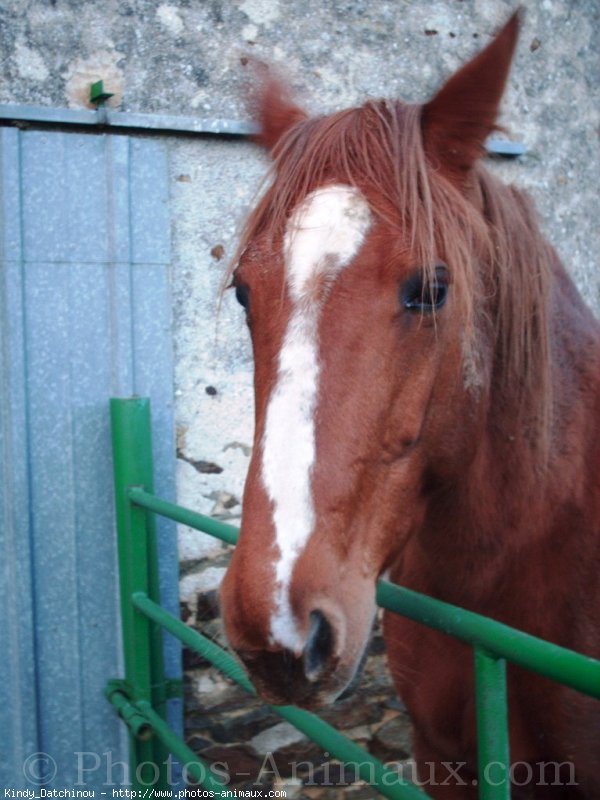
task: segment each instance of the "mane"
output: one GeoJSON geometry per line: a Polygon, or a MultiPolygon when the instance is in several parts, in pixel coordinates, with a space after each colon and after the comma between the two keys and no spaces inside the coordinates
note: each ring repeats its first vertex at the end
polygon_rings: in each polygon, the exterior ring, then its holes
{"type": "Polygon", "coordinates": [[[494,389],[516,399],[515,408],[520,426],[540,464],[544,463],[549,450],[552,395],[549,320],[549,290],[553,252],[542,237],[532,203],[524,193],[495,179],[480,163],[473,171],[470,191],[463,195],[428,158],[423,142],[421,123],[422,106],[379,100],[328,116],[299,121],[284,135],[276,147],[268,186],[245,225],[233,268],[248,245],[259,236],[265,236],[275,250],[282,237],[288,217],[301,200],[313,190],[329,182],[346,182],[366,194],[375,214],[394,227],[424,268],[432,270],[441,257],[449,265],[464,324],[465,385],[476,391],[482,381],[481,335],[485,333],[494,340],[494,389]]]}

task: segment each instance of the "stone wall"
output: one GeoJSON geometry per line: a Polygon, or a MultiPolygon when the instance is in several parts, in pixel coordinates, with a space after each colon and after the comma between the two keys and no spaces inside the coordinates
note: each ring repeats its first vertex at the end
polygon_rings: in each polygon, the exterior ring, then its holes
{"type": "MultiPolygon", "coordinates": [[[[0,6],[0,102],[75,107],[85,105],[90,82],[101,78],[115,95],[110,104],[125,111],[196,115],[209,118],[244,118],[245,54],[283,64],[300,98],[312,112],[334,110],[372,96],[400,96],[409,101],[425,100],[448,74],[481,48],[515,5],[503,0],[428,0],[424,2],[370,2],[363,0],[175,0],[165,4],[156,0],[5,0],[0,6]]],[[[166,139],[170,151],[174,254],[172,268],[179,503],[234,522],[240,517],[243,482],[252,444],[252,365],[243,316],[228,293],[218,302],[228,257],[233,253],[236,233],[266,169],[267,158],[248,142],[188,137],[166,139]]],[[[600,249],[599,202],[600,64],[598,60],[599,9],[596,0],[525,2],[527,13],[501,120],[513,137],[526,143],[528,153],[517,161],[489,163],[505,180],[514,182],[533,193],[545,228],[590,304],[600,310],[600,284],[597,262],[600,249]]],[[[260,772],[265,753],[273,751],[283,777],[294,760],[309,760],[317,767],[324,757],[263,709],[230,686],[207,665],[186,654],[187,733],[195,747],[229,763],[243,784],[260,772]]],[[[352,697],[325,714],[384,759],[409,756],[405,718],[385,675],[380,637],[375,637],[364,678],[352,697]]],[[[182,613],[189,623],[220,640],[216,592],[229,557],[225,547],[184,527],[180,531],[182,613]]],[[[308,787],[303,796],[318,796],[321,789],[308,787]]]]}

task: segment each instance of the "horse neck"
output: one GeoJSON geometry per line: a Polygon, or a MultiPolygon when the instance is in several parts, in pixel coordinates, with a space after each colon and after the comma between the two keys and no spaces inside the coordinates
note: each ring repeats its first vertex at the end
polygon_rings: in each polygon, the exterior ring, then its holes
{"type": "Polygon", "coordinates": [[[529,438],[522,408],[515,406],[517,396],[493,371],[485,395],[485,413],[480,414],[477,428],[468,432],[478,444],[472,460],[431,494],[424,524],[416,536],[413,555],[429,576],[429,589],[458,604],[475,605],[478,599],[492,594],[505,578],[507,570],[522,558],[534,558],[543,569],[544,558],[549,564],[565,537],[578,538],[572,547],[595,547],[591,541],[600,524],[600,430],[596,422],[600,417],[600,328],[552,250],[552,273],[550,330],[552,354],[551,375],[553,398],[553,412],[548,433],[548,452],[541,457],[534,438],[529,438]],[[557,519],[565,520],[557,529],[557,519]]]}

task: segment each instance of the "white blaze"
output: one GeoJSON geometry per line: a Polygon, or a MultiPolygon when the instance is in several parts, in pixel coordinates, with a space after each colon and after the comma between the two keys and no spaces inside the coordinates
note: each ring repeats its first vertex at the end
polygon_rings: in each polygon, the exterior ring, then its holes
{"type": "Polygon", "coordinates": [[[347,266],[358,252],[370,225],[371,215],[365,198],[353,187],[342,185],[333,185],[313,191],[295,210],[288,223],[284,240],[284,256],[288,294],[292,302],[292,310],[279,356],[277,379],[267,410],[265,431],[262,444],[263,452],[262,476],[267,493],[272,502],[276,544],[280,552],[276,565],[275,609],[271,622],[272,641],[299,654],[303,647],[303,641],[295,622],[289,601],[289,587],[294,564],[313,532],[315,520],[311,475],[315,460],[315,431],[314,420],[319,384],[318,324],[326,292],[314,292],[315,282],[321,280],[330,285],[343,268],[347,266]]]}

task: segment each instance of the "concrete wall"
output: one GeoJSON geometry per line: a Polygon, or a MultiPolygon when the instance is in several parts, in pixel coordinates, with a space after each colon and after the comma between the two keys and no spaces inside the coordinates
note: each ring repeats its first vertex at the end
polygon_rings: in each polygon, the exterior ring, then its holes
{"type": "MultiPolygon", "coordinates": [[[[245,53],[284,65],[300,98],[315,112],[337,109],[372,96],[400,96],[409,101],[425,100],[448,74],[484,45],[516,4],[497,0],[429,0],[425,2],[369,2],[365,0],[205,0],[121,0],[5,0],[0,6],[1,65],[0,102],[79,107],[85,103],[90,82],[102,78],[115,96],[110,103],[122,110],[244,119],[245,53]]],[[[249,143],[182,137],[170,139],[173,255],[173,332],[176,356],[176,404],[179,456],[179,501],[205,513],[236,519],[252,440],[252,366],[243,315],[228,294],[218,311],[219,290],[238,227],[264,172],[267,158],[249,143]]],[[[527,12],[501,119],[513,138],[526,142],[528,153],[517,161],[489,163],[502,177],[531,191],[537,203],[546,233],[558,249],[590,304],[600,310],[599,250],[600,115],[599,8],[597,0],[524,2],[527,12]]],[[[193,622],[198,596],[204,613],[225,567],[226,553],[221,546],[186,529],[181,530],[182,597],[193,622]]],[[[208,686],[215,678],[195,671],[192,684],[208,686]]]]}

